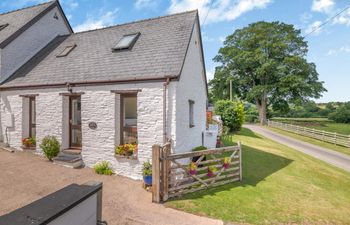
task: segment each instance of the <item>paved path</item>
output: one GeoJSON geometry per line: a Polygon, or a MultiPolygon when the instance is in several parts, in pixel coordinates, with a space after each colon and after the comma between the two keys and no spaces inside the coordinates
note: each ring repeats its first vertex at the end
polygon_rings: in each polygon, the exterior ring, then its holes
{"type": "Polygon", "coordinates": [[[255,132],[275,141],[285,145],[302,152],[329,163],[335,166],[343,169],[350,172],[350,156],[331,150],[324,148],[302,141],[286,136],[257,125],[244,125],[244,127],[248,128],[255,132]]]}
{"type": "Polygon", "coordinates": [[[161,204],[156,204],[151,202],[151,193],[146,191],[142,187],[141,182],[132,180],[121,176],[111,176],[97,175],[90,168],[76,169],[71,169],[52,164],[43,158],[30,153],[20,152],[11,153],[0,149],[0,216],[25,205],[46,195],[62,188],[72,183],[82,184],[90,180],[94,180],[103,182],[103,220],[107,221],[109,225],[127,224],[130,225],[190,225],[198,224],[209,225],[223,225],[222,221],[194,215],[168,208],[161,204]]]}

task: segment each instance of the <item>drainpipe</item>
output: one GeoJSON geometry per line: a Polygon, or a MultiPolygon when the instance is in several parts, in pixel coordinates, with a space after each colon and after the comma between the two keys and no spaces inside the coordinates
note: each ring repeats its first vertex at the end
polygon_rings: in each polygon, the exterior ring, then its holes
{"type": "Polygon", "coordinates": [[[167,78],[166,82],[163,83],[163,143],[164,145],[167,141],[167,111],[166,113],[167,105],[167,100],[166,102],[167,96],[167,86],[168,86],[170,82],[170,78],[167,78]]]}

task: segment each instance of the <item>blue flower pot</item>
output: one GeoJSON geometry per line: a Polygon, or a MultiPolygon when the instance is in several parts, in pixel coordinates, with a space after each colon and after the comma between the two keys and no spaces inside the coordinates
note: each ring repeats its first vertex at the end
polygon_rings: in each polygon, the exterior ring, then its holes
{"type": "Polygon", "coordinates": [[[149,176],[143,176],[143,180],[146,185],[151,186],[152,184],[152,175],[147,175],[149,176]]]}

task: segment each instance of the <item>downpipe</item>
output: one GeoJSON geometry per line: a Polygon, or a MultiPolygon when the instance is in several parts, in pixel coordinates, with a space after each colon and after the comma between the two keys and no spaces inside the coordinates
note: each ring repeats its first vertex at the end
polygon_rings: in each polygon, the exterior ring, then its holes
{"type": "Polygon", "coordinates": [[[167,110],[166,112],[167,107],[167,103],[166,98],[167,100],[167,88],[170,82],[170,78],[167,78],[166,82],[163,83],[163,144],[166,144],[167,140],[167,110]]]}

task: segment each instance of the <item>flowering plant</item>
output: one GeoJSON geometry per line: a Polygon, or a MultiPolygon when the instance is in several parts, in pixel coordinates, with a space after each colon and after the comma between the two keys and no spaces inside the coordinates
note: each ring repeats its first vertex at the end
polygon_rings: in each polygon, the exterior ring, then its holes
{"type": "Polygon", "coordinates": [[[217,168],[214,166],[209,166],[208,169],[207,176],[209,177],[213,177],[217,171],[217,168]]]}
{"type": "Polygon", "coordinates": [[[223,161],[223,166],[225,169],[229,169],[228,168],[231,162],[231,158],[229,157],[225,157],[223,161]]]}
{"type": "Polygon", "coordinates": [[[193,175],[197,174],[197,164],[195,162],[191,162],[189,165],[189,172],[192,176],[193,175]]]}
{"type": "Polygon", "coordinates": [[[22,139],[22,145],[26,147],[34,147],[36,144],[36,139],[32,137],[30,137],[22,139]]]}
{"type": "Polygon", "coordinates": [[[136,143],[131,143],[133,144],[125,144],[117,146],[115,150],[115,154],[120,155],[128,156],[135,155],[137,152],[138,147],[136,143]]]}

